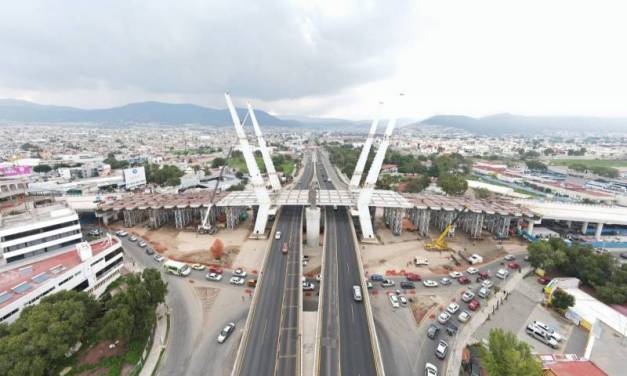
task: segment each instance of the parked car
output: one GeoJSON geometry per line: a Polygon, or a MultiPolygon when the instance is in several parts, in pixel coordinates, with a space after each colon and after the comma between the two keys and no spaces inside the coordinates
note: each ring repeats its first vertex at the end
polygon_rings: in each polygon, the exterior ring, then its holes
{"type": "Polygon", "coordinates": [[[546,277],[539,277],[537,280],[538,283],[542,285],[547,285],[551,280],[550,278],[546,277]]]}
{"type": "Polygon", "coordinates": [[[437,321],[441,324],[446,324],[449,320],[451,317],[451,315],[447,312],[441,312],[438,316],[437,321]]]}
{"type": "Polygon", "coordinates": [[[452,315],[454,315],[460,308],[461,307],[457,304],[453,302],[451,304],[450,302],[446,309],[446,311],[452,315]]]}
{"type": "Polygon", "coordinates": [[[255,288],[257,284],[257,279],[248,279],[247,284],[247,286],[255,288]]]}
{"type": "Polygon", "coordinates": [[[140,248],[144,248],[148,245],[147,244],[146,242],[142,240],[143,241],[139,241],[138,244],[138,245],[140,248]]]}
{"type": "Polygon", "coordinates": [[[464,284],[469,284],[471,282],[469,278],[465,276],[461,276],[457,279],[459,283],[459,284],[466,285],[464,284]]]}
{"type": "Polygon", "coordinates": [[[553,338],[547,333],[542,329],[532,324],[528,324],[526,328],[526,333],[532,337],[549,346],[554,349],[559,346],[558,341],[553,338]]]}
{"type": "Polygon", "coordinates": [[[413,273],[406,273],[405,276],[408,281],[419,281],[421,280],[421,276],[419,274],[413,273]]]}
{"type": "Polygon", "coordinates": [[[395,285],[395,283],[394,281],[389,279],[385,279],[385,280],[381,282],[381,286],[385,288],[387,287],[391,287],[395,285]]]}
{"type": "Polygon", "coordinates": [[[195,270],[200,271],[204,270],[206,268],[205,265],[200,264],[196,263],[191,266],[191,268],[195,270]]]}
{"type": "Polygon", "coordinates": [[[468,257],[467,261],[472,265],[478,264],[483,262],[483,258],[479,255],[477,254],[473,254],[469,257],[468,257]]]}
{"type": "Polygon", "coordinates": [[[160,263],[164,261],[165,259],[166,258],[158,254],[155,254],[154,257],[153,257],[156,262],[160,263]]]}
{"type": "Polygon", "coordinates": [[[446,331],[449,336],[454,336],[458,331],[458,327],[455,325],[451,323],[446,327],[446,331]]]}
{"type": "Polygon", "coordinates": [[[516,260],[516,256],[509,254],[504,257],[504,260],[510,262],[508,261],[512,261],[516,260]]]}
{"type": "Polygon", "coordinates": [[[427,258],[421,257],[414,257],[414,265],[417,266],[427,266],[429,265],[429,261],[427,258]]]}
{"type": "Polygon", "coordinates": [[[424,280],[423,283],[424,286],[427,287],[437,287],[438,285],[438,283],[436,281],[432,280],[424,280]]]}
{"type": "Polygon", "coordinates": [[[466,302],[470,302],[475,296],[474,292],[469,290],[466,290],[462,295],[462,301],[466,302]]]}
{"type": "Polygon", "coordinates": [[[215,281],[217,282],[221,281],[223,277],[221,274],[213,273],[209,273],[206,275],[206,279],[211,281],[215,281]]]}
{"type": "Polygon", "coordinates": [[[231,276],[229,283],[235,285],[240,286],[244,285],[245,281],[244,278],[239,277],[235,276],[233,276],[232,278],[231,276]]]}
{"type": "Polygon", "coordinates": [[[474,299],[468,303],[468,308],[473,311],[476,311],[480,306],[480,304],[478,300],[474,299]]]}
{"type": "Polygon", "coordinates": [[[490,290],[484,287],[482,287],[478,290],[477,295],[481,298],[486,299],[488,298],[490,294],[490,290]]]}
{"type": "Polygon", "coordinates": [[[243,269],[239,268],[238,268],[234,270],[232,274],[235,276],[239,277],[244,278],[248,275],[247,274],[243,269]]]}
{"type": "Polygon", "coordinates": [[[235,323],[230,323],[223,328],[218,336],[217,340],[220,344],[224,343],[234,330],[235,328],[235,323]]]}
{"type": "Polygon", "coordinates": [[[452,271],[449,273],[449,277],[453,279],[456,279],[464,275],[462,274],[464,273],[457,271],[452,271]]]}
{"type": "Polygon", "coordinates": [[[492,281],[488,280],[484,280],[481,284],[482,289],[483,288],[490,289],[494,286],[494,283],[492,281]]]}
{"type": "Polygon", "coordinates": [[[374,285],[373,286],[372,282],[368,281],[366,282],[367,288],[368,289],[373,289],[374,285]]]}
{"type": "Polygon", "coordinates": [[[479,279],[483,280],[487,280],[490,279],[490,275],[489,271],[480,271],[478,274],[479,279]]]}
{"type": "Polygon", "coordinates": [[[378,274],[373,274],[370,276],[370,280],[374,282],[379,282],[384,281],[385,278],[382,275],[378,274]]]}
{"type": "Polygon", "coordinates": [[[425,376],[438,376],[438,372],[437,368],[434,364],[427,362],[425,365],[425,376]]]}
{"type": "Polygon", "coordinates": [[[408,300],[406,296],[404,295],[399,295],[398,297],[401,304],[401,305],[406,306],[408,304],[408,300]]]}
{"type": "Polygon", "coordinates": [[[401,281],[400,283],[400,287],[403,289],[415,289],[415,286],[413,282],[405,281],[401,281]]]}
{"type": "Polygon", "coordinates": [[[130,238],[129,236],[129,241],[134,242],[138,240],[136,236],[131,236],[130,238]]]}
{"type": "Polygon", "coordinates": [[[428,328],[427,331],[427,336],[431,339],[435,339],[438,335],[440,328],[436,325],[435,324],[431,324],[428,328]]]}
{"type": "Polygon", "coordinates": [[[560,342],[564,340],[564,338],[552,327],[542,322],[538,321],[533,321],[532,324],[542,329],[549,334],[549,336],[553,338],[558,342],[560,342]]]}
{"type": "Polygon", "coordinates": [[[501,279],[506,279],[509,274],[509,272],[505,269],[502,268],[497,271],[496,276],[501,279]]]}
{"type": "Polygon", "coordinates": [[[154,250],[149,247],[148,246],[145,250],[146,254],[148,255],[152,255],[154,254],[154,250]]]}
{"type": "Polygon", "coordinates": [[[209,272],[220,274],[223,274],[223,268],[215,266],[210,266],[208,269],[209,272]]]}
{"type": "Polygon", "coordinates": [[[520,265],[516,262],[511,262],[507,264],[508,268],[511,269],[516,270],[514,269],[519,269],[520,267],[520,265]]]}
{"type": "Polygon", "coordinates": [[[126,231],[120,230],[116,232],[116,235],[119,237],[125,237],[129,234],[126,231]]]}
{"type": "Polygon", "coordinates": [[[393,294],[390,294],[389,297],[390,302],[393,308],[398,308],[400,307],[399,300],[397,296],[393,294]]]}
{"type": "Polygon", "coordinates": [[[440,340],[437,346],[436,345],[435,353],[436,357],[440,359],[445,359],[446,356],[448,351],[448,345],[446,341],[440,340]]]}
{"type": "Polygon", "coordinates": [[[315,290],[315,286],[314,283],[306,281],[302,283],[303,292],[304,291],[311,291],[315,290]]]}
{"type": "Polygon", "coordinates": [[[447,277],[444,277],[440,279],[440,284],[445,285],[450,285],[452,283],[451,279],[447,277]]]}
{"type": "Polygon", "coordinates": [[[478,273],[480,271],[477,268],[473,267],[469,267],[466,271],[468,274],[473,275],[478,273]]]}
{"type": "Polygon", "coordinates": [[[464,323],[468,321],[471,317],[471,315],[468,311],[464,310],[458,315],[458,321],[464,323]]]}

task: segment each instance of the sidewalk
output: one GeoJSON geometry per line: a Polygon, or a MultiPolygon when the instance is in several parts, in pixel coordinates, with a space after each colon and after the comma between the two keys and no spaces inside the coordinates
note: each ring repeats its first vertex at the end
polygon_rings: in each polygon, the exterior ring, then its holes
{"type": "Polygon", "coordinates": [[[502,286],[501,290],[490,299],[488,304],[481,309],[460,331],[455,342],[453,350],[447,364],[446,376],[458,376],[460,372],[463,349],[469,342],[475,332],[486,320],[490,314],[502,304],[506,304],[506,300],[503,300],[505,296],[505,292],[511,293],[514,289],[522,280],[527,273],[533,269],[530,267],[525,267],[518,273],[513,274],[507,282],[502,286]]]}
{"type": "Polygon", "coordinates": [[[158,365],[162,350],[166,347],[168,338],[167,307],[165,304],[161,304],[157,307],[156,314],[157,316],[156,327],[152,344],[142,369],[139,375],[142,376],[148,376],[152,375],[158,365]]]}

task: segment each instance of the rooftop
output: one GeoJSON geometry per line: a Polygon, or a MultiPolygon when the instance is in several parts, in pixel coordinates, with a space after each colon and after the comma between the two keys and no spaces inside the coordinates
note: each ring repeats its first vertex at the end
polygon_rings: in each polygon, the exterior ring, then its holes
{"type": "Polygon", "coordinates": [[[571,361],[560,361],[553,363],[545,364],[544,367],[545,371],[544,375],[559,376],[608,376],[608,374],[596,366],[594,362],[587,360],[573,360],[571,361]]]}
{"type": "Polygon", "coordinates": [[[75,211],[63,204],[54,204],[54,205],[38,207],[25,210],[15,214],[5,215],[0,218],[0,224],[1,228],[0,232],[7,229],[17,227],[35,222],[39,222],[76,214],[75,211]]]}

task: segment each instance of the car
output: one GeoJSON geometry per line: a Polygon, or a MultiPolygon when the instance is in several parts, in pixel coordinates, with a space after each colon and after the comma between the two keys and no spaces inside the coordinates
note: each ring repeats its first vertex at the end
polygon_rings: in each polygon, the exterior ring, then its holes
{"type": "Polygon", "coordinates": [[[302,284],[303,291],[311,291],[315,290],[315,286],[313,282],[305,281],[302,284]]]}
{"type": "Polygon", "coordinates": [[[534,338],[547,345],[554,349],[558,347],[559,345],[558,341],[541,328],[531,323],[526,326],[526,333],[534,338]]]}
{"type": "Polygon", "coordinates": [[[479,255],[477,254],[473,254],[469,257],[468,257],[467,261],[472,265],[478,264],[483,262],[483,258],[479,255]]]}
{"type": "Polygon", "coordinates": [[[282,239],[281,238],[281,231],[276,231],[275,235],[275,239],[278,240],[282,239]]]}
{"type": "Polygon", "coordinates": [[[192,269],[199,271],[205,270],[205,265],[200,264],[196,263],[191,266],[192,269]]]}
{"type": "Polygon", "coordinates": [[[241,268],[237,268],[232,272],[233,276],[242,277],[240,278],[245,278],[247,275],[247,273],[241,268]]]}
{"type": "Polygon", "coordinates": [[[464,274],[458,271],[452,271],[449,273],[449,277],[453,279],[456,279],[462,276],[464,274]]]}
{"type": "Polygon", "coordinates": [[[140,241],[138,244],[139,247],[144,248],[148,245],[147,244],[145,241],[140,241]]]}
{"type": "Polygon", "coordinates": [[[408,304],[408,300],[406,296],[404,295],[399,295],[398,297],[401,304],[401,305],[406,306],[408,304]]]}
{"type": "Polygon", "coordinates": [[[231,322],[224,327],[219,334],[217,340],[217,342],[221,344],[224,343],[234,330],[235,328],[235,323],[231,322]]]}
{"type": "Polygon", "coordinates": [[[506,279],[509,274],[509,272],[505,269],[502,268],[497,271],[496,276],[501,279],[506,279]]]}
{"type": "Polygon", "coordinates": [[[424,280],[423,283],[424,286],[427,287],[437,287],[438,285],[438,283],[436,281],[432,280],[424,280]]]}
{"type": "Polygon", "coordinates": [[[484,280],[490,279],[490,275],[489,271],[480,271],[478,274],[479,279],[484,280]]]}
{"type": "Polygon", "coordinates": [[[474,299],[468,303],[468,308],[473,311],[476,311],[480,306],[480,304],[478,300],[474,299]]]}
{"type": "Polygon", "coordinates": [[[461,276],[457,279],[459,283],[459,284],[466,285],[464,284],[469,284],[471,282],[469,278],[465,276],[461,276]]]}
{"type": "Polygon", "coordinates": [[[446,311],[452,315],[454,315],[460,308],[461,307],[457,304],[453,302],[447,306],[446,311]]]}
{"type": "Polygon", "coordinates": [[[405,276],[408,281],[419,281],[421,280],[421,276],[419,274],[413,273],[406,273],[405,276]]]}
{"type": "Polygon", "coordinates": [[[206,274],[206,276],[205,276],[207,280],[214,281],[218,282],[222,280],[223,276],[222,274],[219,274],[211,272],[211,273],[206,274]]]}
{"type": "Polygon", "coordinates": [[[394,281],[389,279],[385,279],[385,280],[381,282],[381,286],[385,288],[387,287],[391,287],[395,285],[395,283],[394,281]]]}
{"type": "Polygon", "coordinates": [[[504,257],[504,260],[510,262],[508,261],[512,261],[516,260],[516,256],[509,254],[504,257]]]}
{"type": "Polygon", "coordinates": [[[459,322],[465,323],[466,322],[471,318],[471,314],[467,311],[466,310],[462,310],[458,316],[457,318],[459,322]]]}
{"type": "Polygon", "coordinates": [[[440,279],[440,284],[445,285],[450,285],[452,283],[451,279],[447,277],[444,277],[440,279]]]}
{"type": "Polygon", "coordinates": [[[427,362],[425,365],[425,376],[438,376],[438,372],[437,368],[434,364],[430,363],[427,362]]]}
{"type": "Polygon", "coordinates": [[[510,270],[511,269],[515,270],[520,268],[520,265],[516,262],[511,262],[507,264],[507,266],[510,270]]]}
{"type": "Polygon", "coordinates": [[[281,249],[281,251],[283,254],[287,254],[288,252],[288,243],[284,243],[281,249]]]}
{"type": "Polygon", "coordinates": [[[307,266],[308,262],[308,260],[304,259],[302,261],[302,266],[304,266],[302,267],[307,266]]]}
{"type": "Polygon", "coordinates": [[[317,274],[315,277],[315,280],[319,282],[321,281],[321,274],[317,274]]]}
{"type": "Polygon", "coordinates": [[[93,229],[88,232],[88,235],[93,236],[99,236],[101,233],[102,232],[98,229],[93,229]]]}
{"type": "Polygon", "coordinates": [[[475,296],[475,294],[473,291],[467,290],[462,295],[462,301],[466,302],[467,303],[471,301],[475,296]]]}
{"type": "Polygon", "coordinates": [[[484,287],[482,287],[478,290],[477,295],[481,298],[486,299],[488,298],[490,294],[490,290],[484,287]]]}
{"type": "Polygon", "coordinates": [[[542,285],[547,285],[551,280],[550,278],[546,277],[539,277],[537,280],[538,283],[542,285]]]}
{"type": "Polygon", "coordinates": [[[148,255],[152,255],[154,254],[154,250],[149,247],[148,246],[145,250],[145,253],[148,255]]]}
{"type": "Polygon", "coordinates": [[[134,242],[138,240],[139,239],[135,236],[131,236],[130,238],[129,236],[129,241],[134,242]]]}
{"type": "Polygon", "coordinates": [[[482,289],[483,288],[490,289],[494,286],[494,283],[492,281],[488,280],[484,280],[481,284],[482,289]]]}
{"type": "Polygon", "coordinates": [[[400,287],[403,289],[415,289],[415,286],[413,282],[405,281],[401,281],[400,283],[400,287]]]}
{"type": "Polygon", "coordinates": [[[549,326],[542,322],[538,321],[533,321],[532,324],[542,329],[558,342],[560,342],[564,340],[564,339],[554,328],[549,326]]]}
{"type": "Polygon", "coordinates": [[[115,233],[118,237],[124,237],[128,235],[128,233],[126,231],[120,230],[115,233]]]}
{"type": "Polygon", "coordinates": [[[473,267],[469,267],[466,271],[468,274],[473,275],[478,273],[480,271],[477,268],[473,267]]]}
{"type": "Polygon", "coordinates": [[[397,296],[393,294],[390,294],[389,297],[390,302],[393,308],[398,308],[400,307],[399,300],[397,296]]]}
{"type": "Polygon", "coordinates": [[[372,282],[368,281],[366,283],[367,285],[367,289],[373,289],[374,285],[373,286],[372,282]]]}
{"type": "Polygon", "coordinates": [[[166,258],[158,254],[155,254],[154,257],[153,257],[156,262],[160,263],[164,261],[165,259],[166,258]]]}
{"type": "Polygon", "coordinates": [[[363,300],[362,291],[360,286],[356,285],[355,284],[352,288],[353,296],[354,300],[359,302],[363,300]]]}
{"type": "Polygon", "coordinates": [[[235,276],[234,276],[230,278],[229,283],[235,285],[240,286],[244,285],[245,281],[244,278],[239,277],[235,276]]]}
{"type": "Polygon", "coordinates": [[[435,324],[431,324],[428,328],[427,331],[427,336],[431,339],[435,339],[438,335],[440,328],[436,325],[435,324]]]}
{"type": "Polygon", "coordinates": [[[255,288],[257,284],[257,279],[249,279],[247,282],[247,286],[255,288]]]}
{"type": "Polygon", "coordinates": [[[437,321],[441,324],[446,324],[449,320],[451,317],[451,315],[447,312],[441,312],[438,316],[437,321]]]}
{"type": "Polygon", "coordinates": [[[429,261],[427,258],[421,257],[414,257],[414,265],[417,266],[427,266],[429,265],[429,261]]]}
{"type": "Polygon", "coordinates": [[[436,357],[440,359],[445,359],[446,356],[448,351],[448,345],[446,341],[440,340],[437,346],[436,345],[435,353],[436,357]]]}
{"type": "Polygon", "coordinates": [[[374,282],[378,282],[386,280],[385,279],[382,275],[378,274],[373,274],[370,276],[370,280],[374,282]]]}
{"type": "Polygon", "coordinates": [[[215,266],[210,266],[208,270],[210,272],[219,274],[223,274],[223,268],[215,266]]]}
{"type": "Polygon", "coordinates": [[[446,327],[446,331],[449,336],[454,336],[458,331],[458,327],[455,325],[451,323],[446,327]]]}

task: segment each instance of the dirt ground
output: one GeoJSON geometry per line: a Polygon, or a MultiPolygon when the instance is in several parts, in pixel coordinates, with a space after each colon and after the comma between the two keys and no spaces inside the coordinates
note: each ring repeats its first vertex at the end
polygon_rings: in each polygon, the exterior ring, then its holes
{"type": "Polygon", "coordinates": [[[105,341],[96,345],[89,349],[80,357],[79,364],[93,364],[97,363],[101,359],[106,357],[110,357],[122,354],[127,350],[125,344],[120,343],[110,350],[109,345],[112,343],[109,341],[105,341]]]}

